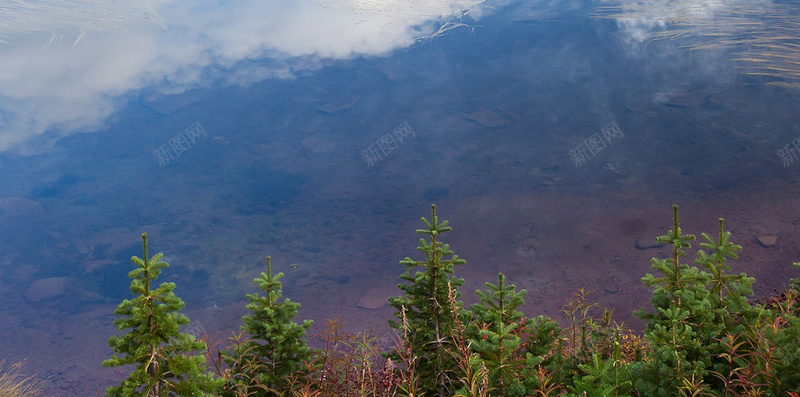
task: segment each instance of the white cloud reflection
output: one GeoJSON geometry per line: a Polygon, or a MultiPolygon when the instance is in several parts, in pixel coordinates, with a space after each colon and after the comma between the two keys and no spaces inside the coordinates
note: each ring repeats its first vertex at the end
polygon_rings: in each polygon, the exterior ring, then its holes
{"type": "Polygon", "coordinates": [[[672,40],[684,50],[704,51],[706,56],[717,58],[720,62],[707,62],[703,65],[706,73],[714,73],[725,60],[734,64],[736,69],[747,75],[760,76],[766,84],[791,89],[800,89],[800,65],[796,61],[800,56],[797,16],[800,9],[797,2],[775,2],[771,0],[728,1],[704,0],[689,2],[678,0],[657,1],[653,0],[608,0],[600,15],[616,19],[624,38],[633,48],[651,38],[672,40]]]}
{"type": "Polygon", "coordinates": [[[747,19],[764,12],[765,8],[772,4],[772,0],[727,1],[715,0],[698,0],[689,2],[682,0],[606,0],[600,8],[600,14],[615,19],[623,32],[627,35],[627,39],[633,42],[642,42],[659,36],[671,24],[676,32],[688,35],[701,34],[710,28],[714,28],[723,23],[730,27],[736,27],[736,23],[746,23],[747,19]]]}
{"type": "Polygon", "coordinates": [[[238,0],[132,0],[125,2],[106,0],[44,0],[34,6],[19,0],[6,0],[0,7],[0,124],[0,151],[12,148],[20,152],[36,151],[27,145],[31,138],[48,132],[48,137],[98,129],[124,102],[123,95],[143,89],[167,93],[178,93],[219,78],[224,83],[245,85],[269,78],[289,78],[300,69],[317,69],[328,60],[354,57],[360,55],[385,55],[396,49],[413,45],[419,37],[434,34],[444,22],[470,10],[473,17],[481,15],[480,0],[432,0],[425,2],[406,0],[238,0]],[[223,76],[209,75],[209,69],[227,71],[223,76]]]}

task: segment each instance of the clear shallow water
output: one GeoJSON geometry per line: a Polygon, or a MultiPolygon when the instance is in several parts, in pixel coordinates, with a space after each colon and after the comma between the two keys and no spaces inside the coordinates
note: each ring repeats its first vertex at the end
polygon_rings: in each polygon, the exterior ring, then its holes
{"type": "Polygon", "coordinates": [[[553,8],[546,18],[525,19],[513,5],[481,20],[474,26],[384,56],[338,61],[290,80],[266,80],[242,86],[217,85],[163,98],[145,89],[122,98],[128,102],[98,132],[66,136],[42,153],[24,156],[3,151],[0,163],[3,204],[0,247],[1,335],[0,355],[11,362],[26,358],[56,394],[84,396],[117,380],[114,370],[98,367],[111,354],[105,342],[113,332],[113,307],[128,295],[130,256],[141,256],[141,232],[149,233],[151,253],[164,252],[170,266],[161,279],[176,282],[190,318],[205,330],[225,335],[238,327],[245,294],[256,291],[252,279],[265,268],[264,256],[271,255],[275,269],[286,273],[284,295],[302,304],[300,317],[314,319],[319,327],[337,314],[354,329],[386,334],[390,308],[366,309],[357,306],[365,295],[395,295],[403,257],[417,255],[419,216],[429,217],[432,202],[455,229],[444,238],[467,263],[456,271],[468,280],[462,290],[466,298],[501,271],[528,293],[526,313],[556,315],[570,292],[582,287],[596,290],[593,297],[605,305],[616,306],[620,319],[637,325],[628,312],[647,303],[648,294],[638,281],[649,269],[649,257],[667,254],[663,249],[639,249],[670,227],[670,204],[681,204],[684,230],[691,233],[714,232],[720,215],[745,250],[738,268],[758,277],[757,294],[769,293],[793,275],[789,264],[795,259],[797,164],[785,167],[775,153],[798,136],[797,91],[766,86],[764,79],[739,74],[720,52],[690,52],[664,41],[631,47],[612,21],[588,18],[594,8],[588,5],[565,13],[553,8]],[[778,247],[764,248],[754,240],[761,235],[779,235],[778,247]],[[361,153],[382,150],[368,162],[361,153]],[[573,149],[583,154],[579,164],[569,154],[573,149]],[[167,148],[167,161],[153,153],[167,148]]]}

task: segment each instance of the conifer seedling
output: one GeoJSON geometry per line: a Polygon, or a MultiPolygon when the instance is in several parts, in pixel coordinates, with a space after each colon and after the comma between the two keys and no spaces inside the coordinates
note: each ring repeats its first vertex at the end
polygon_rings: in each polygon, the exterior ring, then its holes
{"type": "Polygon", "coordinates": [[[519,331],[527,325],[523,313],[516,309],[524,303],[524,296],[528,294],[526,290],[517,291],[515,285],[506,285],[506,277],[499,272],[497,285],[486,282],[487,291],[475,291],[481,302],[469,306],[474,315],[476,328],[472,338],[473,347],[486,362],[490,376],[491,386],[497,389],[499,395],[506,395],[506,385],[510,385],[519,368],[524,364],[524,357],[515,354],[522,344],[522,340],[519,335],[519,331]]]}
{"type": "Polygon", "coordinates": [[[134,371],[119,385],[106,389],[107,396],[197,396],[215,392],[222,382],[206,372],[204,354],[194,355],[195,350],[202,352],[207,349],[206,342],[195,340],[194,336],[179,331],[179,327],[190,323],[187,316],[180,313],[185,303],[174,294],[175,283],[164,283],[152,290],[151,285],[168,265],[159,253],[148,259],[147,233],[142,236],[144,255],[142,259],[135,256],[130,259],[137,267],[127,274],[132,280],[130,288],[135,298],[121,302],[114,313],[120,317],[112,322],[123,335],[110,337],[108,343],[115,353],[112,358],[103,361],[102,366],[111,367],[134,365],[134,371]]]}
{"type": "MultiPolygon", "coordinates": [[[[398,330],[401,335],[407,335],[413,352],[420,360],[417,370],[422,385],[436,385],[426,391],[430,394],[445,395],[448,373],[456,366],[452,356],[448,351],[453,345],[451,341],[455,325],[451,307],[461,308],[462,303],[450,304],[448,282],[451,286],[456,300],[461,296],[456,290],[465,280],[454,277],[454,266],[466,263],[453,254],[448,245],[439,240],[442,234],[451,230],[447,221],[439,222],[435,203],[432,207],[432,217],[430,221],[423,217],[424,229],[417,229],[417,233],[429,236],[429,241],[422,238],[417,249],[425,254],[425,261],[417,261],[407,257],[399,263],[407,268],[400,278],[406,282],[398,285],[404,296],[389,298],[389,302],[396,310],[395,316],[402,322],[389,320],[390,327],[398,330]],[[416,271],[419,267],[423,271],[416,271]]],[[[389,355],[393,360],[400,361],[395,351],[389,355]]],[[[470,314],[462,310],[460,314],[466,317],[470,314]]]]}
{"type": "Polygon", "coordinates": [[[290,378],[305,369],[305,362],[309,359],[310,351],[304,338],[307,329],[313,325],[313,321],[305,319],[301,325],[292,321],[297,315],[300,304],[293,302],[287,298],[280,302],[282,291],[282,284],[280,280],[285,274],[279,273],[273,275],[271,267],[271,257],[267,256],[267,273],[262,272],[254,281],[264,293],[263,297],[257,293],[245,295],[249,302],[246,307],[251,313],[244,316],[241,329],[250,335],[250,340],[245,343],[245,349],[261,365],[253,366],[255,373],[249,375],[272,393],[259,395],[268,395],[290,393],[290,378]]]}

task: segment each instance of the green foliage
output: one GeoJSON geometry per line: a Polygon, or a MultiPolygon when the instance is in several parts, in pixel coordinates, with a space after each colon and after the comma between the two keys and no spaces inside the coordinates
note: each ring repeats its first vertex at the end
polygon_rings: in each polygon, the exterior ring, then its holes
{"type": "Polygon", "coordinates": [[[506,393],[510,396],[526,394],[511,394],[520,389],[520,383],[529,395],[539,395],[547,390],[548,385],[555,385],[557,389],[561,389],[561,370],[563,366],[563,356],[560,351],[562,345],[561,335],[563,331],[558,323],[549,317],[541,315],[533,318],[523,320],[524,327],[520,329],[519,334],[523,339],[518,353],[524,361],[517,369],[519,371],[515,379],[511,380],[512,388],[506,393]],[[553,371],[543,369],[553,367],[553,371]],[[550,380],[545,382],[544,377],[550,380]]]}
{"type": "MultiPolygon", "coordinates": [[[[253,352],[255,346],[245,332],[232,332],[232,336],[226,339],[227,345],[224,349],[216,348],[216,355],[212,355],[210,359],[217,374],[224,380],[225,384],[221,393],[222,396],[251,396],[269,391],[268,387],[259,383],[257,378],[266,366],[253,352]]],[[[213,344],[219,343],[216,340],[213,344]]]]}
{"type": "Polygon", "coordinates": [[[143,238],[144,259],[131,258],[138,267],[129,274],[135,299],[122,302],[114,313],[122,317],[113,323],[126,334],[108,339],[116,354],[104,366],[135,365],[134,371],[119,387],[108,388],[107,395],[119,396],[212,395],[222,381],[228,382],[220,394],[226,396],[487,396],[768,396],[798,396],[800,373],[800,278],[793,278],[786,290],[758,303],[748,302],[754,280],[743,273],[732,273],[728,261],[737,259],[742,247],[733,243],[720,218],[717,236],[702,234],[694,267],[683,260],[695,236],[683,233],[678,222],[678,206],[673,206],[673,228],[655,241],[672,244],[670,257],[650,260],[653,271],[641,279],[652,291],[652,310],[634,313],[647,322],[643,337],[613,320],[613,310],[602,309],[588,299],[591,291],[580,289],[568,299],[563,311],[564,328],[548,316],[526,318],[521,311],[526,290],[517,291],[501,273],[496,284],[486,283],[486,290],[475,291],[480,301],[465,311],[457,289],[464,281],[454,276],[454,267],[464,263],[438,238],[450,229],[446,220],[440,223],[433,205],[431,222],[424,218],[419,250],[425,254],[425,261],[404,258],[400,297],[389,298],[397,320],[388,321],[398,334],[397,346],[381,360],[375,338],[362,333],[351,335],[342,332],[342,324],[334,319],[319,337],[325,349],[310,352],[303,337],[312,322],[294,323],[299,305],[282,298],[281,273],[273,276],[269,256],[265,273],[255,280],[264,296],[250,293],[242,332],[228,339],[229,347],[210,358],[221,380],[206,373],[202,356],[193,356],[190,352],[208,350],[205,344],[177,331],[189,320],[179,313],[184,303],[173,294],[174,284],[166,283],[151,291],[150,285],[167,265],[158,254],[148,260],[146,234],[143,238]]]}
{"type": "Polygon", "coordinates": [[[797,319],[793,313],[779,319],[771,311],[752,306],[748,300],[754,280],[743,273],[731,275],[727,259],[737,259],[741,246],[730,242],[731,233],[724,231],[724,219],[719,219],[719,230],[715,239],[703,232],[699,250],[695,263],[708,270],[702,271],[679,262],[695,236],[682,234],[678,222],[678,207],[674,206],[674,227],[668,234],[656,240],[673,244],[673,257],[663,260],[653,259],[653,269],[662,273],[661,279],[649,273],[643,280],[646,285],[654,288],[652,302],[656,312],[650,313],[638,312],[641,318],[648,320],[645,336],[652,348],[644,361],[633,366],[635,374],[642,378],[638,384],[643,395],[706,395],[720,390],[723,395],[745,393],[767,389],[763,385],[773,385],[773,392],[784,392],[790,389],[775,386],[792,382],[791,376],[784,376],[785,381],[779,379],[776,367],[799,364],[788,356],[790,339],[780,339],[790,331],[774,326],[775,321],[791,323],[797,319]]]}
{"type": "Polygon", "coordinates": [[[281,302],[282,284],[279,280],[283,277],[283,272],[273,276],[271,269],[271,257],[267,256],[267,273],[262,273],[254,281],[265,294],[263,297],[257,293],[245,295],[249,302],[245,308],[252,312],[244,316],[241,329],[251,337],[237,349],[229,351],[228,362],[234,372],[243,371],[241,366],[248,365],[246,381],[250,387],[244,387],[255,395],[266,396],[290,392],[290,378],[306,369],[304,362],[309,359],[310,350],[303,338],[307,329],[314,323],[310,320],[306,320],[300,325],[293,321],[300,305],[287,299],[281,302]],[[242,360],[242,355],[246,356],[247,360],[242,360]]]}
{"type": "Polygon", "coordinates": [[[523,348],[526,354],[530,355],[537,361],[536,366],[540,363],[547,364],[553,357],[547,357],[555,347],[554,347],[559,341],[562,330],[558,322],[546,316],[541,315],[527,320],[525,329],[522,332],[524,336],[523,343],[523,348]]]}
{"type": "Polygon", "coordinates": [[[755,280],[744,273],[736,274],[725,274],[731,268],[726,264],[727,258],[738,259],[737,252],[742,250],[742,246],[729,242],[731,233],[724,230],[724,220],[720,217],[718,238],[715,240],[705,233],[701,235],[705,242],[700,243],[700,247],[710,250],[710,255],[702,250],[698,250],[698,257],[695,262],[705,268],[711,277],[709,287],[710,294],[709,298],[712,302],[712,307],[716,316],[724,326],[724,331],[745,331],[739,326],[744,323],[734,316],[739,313],[751,320],[757,313],[751,306],[747,298],[754,293],[751,287],[755,280]]]}
{"type": "Polygon", "coordinates": [[[573,385],[572,389],[575,393],[591,397],[605,397],[626,395],[630,395],[633,387],[633,382],[629,375],[629,364],[622,362],[618,349],[612,357],[602,358],[600,354],[594,353],[589,363],[578,365],[582,373],[573,379],[573,385]]]}
{"type": "MultiPolygon", "coordinates": [[[[449,249],[449,245],[439,241],[440,235],[451,230],[446,220],[440,223],[436,213],[436,206],[432,205],[432,220],[421,219],[426,228],[416,230],[417,233],[428,235],[430,242],[420,238],[420,245],[417,249],[425,254],[426,260],[416,261],[408,257],[399,263],[407,268],[400,278],[405,282],[398,285],[404,296],[389,298],[390,304],[397,310],[395,314],[400,322],[389,320],[390,326],[407,335],[410,350],[418,359],[416,370],[426,393],[431,394],[445,395],[451,372],[455,365],[452,355],[447,352],[452,343],[452,336],[455,329],[453,314],[449,300],[449,285],[453,287],[456,301],[460,295],[456,290],[463,284],[464,280],[453,276],[454,266],[466,263],[460,259],[449,249]],[[415,271],[419,266],[425,271],[415,271]]],[[[396,351],[388,354],[393,360],[403,361],[396,351]]],[[[460,307],[462,303],[457,303],[455,307],[460,307]]]]}
{"type": "Polygon", "coordinates": [[[689,242],[695,240],[695,236],[690,234],[682,234],[678,219],[678,208],[676,204],[673,208],[673,227],[667,235],[658,237],[655,241],[672,244],[672,257],[664,259],[651,259],[652,269],[661,273],[662,278],[648,273],[642,280],[645,285],[653,288],[652,304],[656,311],[651,313],[639,312],[639,317],[648,321],[644,336],[652,344],[652,350],[648,356],[648,360],[640,365],[642,380],[638,385],[647,393],[655,395],[678,395],[685,379],[702,379],[708,374],[707,370],[711,365],[711,359],[713,344],[716,317],[713,311],[716,305],[706,285],[712,280],[710,275],[680,261],[686,254],[685,249],[691,246],[689,242]]]}
{"type": "Polygon", "coordinates": [[[517,292],[515,285],[506,285],[506,277],[499,272],[497,285],[486,282],[487,291],[475,291],[481,302],[469,306],[474,316],[474,321],[470,335],[473,348],[485,362],[489,370],[489,386],[496,390],[496,394],[502,396],[507,394],[506,385],[513,384],[525,361],[524,356],[521,351],[522,342],[521,331],[527,326],[523,313],[517,310],[524,302],[525,290],[517,292]]]}
{"type": "Polygon", "coordinates": [[[588,312],[598,304],[587,302],[587,296],[593,291],[587,291],[581,287],[569,300],[563,310],[568,317],[570,326],[566,329],[567,333],[565,340],[568,344],[568,349],[567,354],[571,356],[573,365],[577,365],[588,357],[592,342],[590,338],[590,333],[596,326],[594,319],[588,312]]]}
{"type": "Polygon", "coordinates": [[[734,357],[742,361],[731,373],[740,368],[751,380],[753,385],[767,385],[774,395],[783,395],[791,391],[800,391],[800,374],[797,370],[800,366],[800,293],[796,286],[796,279],[792,279],[792,284],[783,293],[777,294],[767,299],[764,305],[760,307],[761,311],[758,319],[744,334],[746,343],[734,357]]]}
{"type": "MultiPolygon", "coordinates": [[[[630,395],[634,389],[634,383],[629,369],[636,358],[640,346],[637,339],[631,339],[632,331],[613,320],[613,310],[603,309],[599,317],[592,314],[601,310],[596,303],[591,303],[588,298],[591,292],[580,288],[567,302],[563,310],[568,322],[555,346],[554,358],[550,362],[549,367],[556,383],[573,395],[602,396],[617,396],[630,395]]],[[[532,392],[540,394],[545,391],[535,384],[532,392]]]]}
{"type": "MultiPolygon", "coordinates": [[[[796,290],[800,289],[800,278],[792,278],[791,280],[792,288],[796,290]]],[[[798,269],[800,269],[800,262],[795,262],[797,263],[793,263],[793,266],[797,268],[798,269]]]]}
{"type": "Polygon", "coordinates": [[[465,335],[465,327],[461,322],[459,315],[459,309],[456,305],[454,292],[450,286],[450,303],[452,310],[455,327],[451,332],[453,344],[449,351],[459,369],[458,380],[461,387],[455,392],[455,397],[486,397],[491,389],[489,385],[489,376],[486,364],[479,354],[472,349],[472,344],[465,335]]]}
{"type": "Polygon", "coordinates": [[[160,259],[164,256],[159,253],[148,259],[147,246],[147,235],[143,233],[144,260],[134,256],[130,259],[137,267],[127,275],[133,279],[129,288],[136,297],[132,300],[124,300],[114,312],[121,317],[113,321],[120,331],[129,331],[123,335],[110,337],[108,343],[115,353],[112,358],[103,361],[102,366],[107,367],[134,365],[134,371],[118,386],[106,389],[107,396],[165,396],[169,395],[192,396],[213,392],[220,386],[221,382],[205,371],[204,355],[194,356],[192,351],[205,351],[207,347],[204,341],[196,341],[192,335],[179,332],[179,327],[189,323],[189,318],[179,313],[185,305],[174,293],[175,283],[162,283],[157,289],[151,289],[151,284],[168,265],[160,259]]]}

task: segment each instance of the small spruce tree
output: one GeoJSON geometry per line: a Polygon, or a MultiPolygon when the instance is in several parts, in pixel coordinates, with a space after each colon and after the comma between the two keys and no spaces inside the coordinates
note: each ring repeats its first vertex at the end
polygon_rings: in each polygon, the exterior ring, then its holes
{"type": "Polygon", "coordinates": [[[132,300],[124,300],[113,313],[120,317],[112,323],[126,334],[110,337],[108,343],[115,353],[112,358],[103,361],[102,366],[111,367],[135,365],[133,372],[119,385],[106,389],[106,396],[137,396],[158,397],[171,395],[184,396],[195,396],[215,392],[222,382],[205,371],[205,355],[193,355],[192,351],[206,351],[206,342],[195,340],[194,336],[179,331],[179,327],[190,322],[186,316],[180,313],[185,303],[174,294],[175,283],[162,283],[157,289],[151,289],[151,284],[168,264],[162,261],[162,252],[148,259],[147,234],[142,234],[144,255],[142,259],[134,256],[130,259],[137,267],[127,275],[133,279],[129,288],[136,297],[132,300]]]}
{"type": "Polygon", "coordinates": [[[523,313],[516,309],[524,304],[524,297],[528,292],[524,290],[516,291],[515,285],[506,285],[506,277],[499,272],[497,285],[486,282],[487,291],[475,291],[481,302],[469,306],[474,316],[474,322],[470,333],[473,347],[480,355],[489,370],[489,386],[496,390],[496,395],[513,397],[525,395],[521,380],[517,377],[525,361],[525,357],[520,351],[522,344],[521,332],[530,320],[525,320],[523,313]],[[513,392],[521,389],[521,395],[513,392]]]}
{"type": "MultiPolygon", "coordinates": [[[[250,303],[245,307],[252,312],[244,316],[241,330],[249,334],[251,338],[245,345],[244,350],[261,364],[249,368],[255,368],[255,373],[249,375],[254,382],[262,387],[250,388],[257,391],[254,395],[262,396],[283,395],[289,393],[291,377],[299,374],[306,368],[305,363],[309,358],[310,351],[304,338],[306,330],[312,326],[313,321],[305,319],[301,325],[292,321],[297,315],[300,304],[289,300],[279,301],[282,295],[282,284],[279,280],[283,277],[284,273],[272,274],[271,265],[271,257],[267,256],[267,272],[253,280],[265,294],[263,297],[257,293],[245,295],[250,303]]],[[[229,358],[229,362],[245,362],[248,360],[233,360],[229,358]]],[[[234,368],[235,371],[242,371],[242,368],[234,368]]]]}
{"type": "MultiPolygon", "coordinates": [[[[754,295],[751,287],[755,280],[744,273],[734,274],[727,274],[731,269],[727,263],[727,258],[738,259],[737,252],[742,250],[742,246],[730,241],[731,233],[724,230],[724,219],[719,217],[719,232],[716,240],[704,232],[701,236],[705,241],[700,243],[700,247],[709,250],[710,254],[702,250],[698,250],[698,257],[695,262],[705,268],[711,276],[710,285],[710,298],[712,302],[712,307],[718,319],[717,324],[727,332],[741,332],[745,331],[748,321],[754,319],[758,312],[749,304],[748,297],[754,295]],[[746,317],[741,319],[740,315],[746,317]]],[[[719,330],[718,335],[723,333],[719,330]]]]}
{"type": "MultiPolygon", "coordinates": [[[[452,370],[457,367],[450,352],[453,346],[452,335],[457,331],[453,314],[454,306],[467,321],[471,314],[460,309],[464,304],[457,299],[461,296],[456,290],[464,283],[463,279],[454,277],[454,266],[465,264],[464,260],[460,259],[449,249],[449,245],[439,241],[440,235],[451,230],[446,220],[440,223],[436,213],[436,206],[432,204],[432,219],[421,218],[426,229],[419,229],[415,232],[430,236],[430,242],[420,238],[420,245],[417,249],[425,254],[427,260],[417,261],[407,257],[399,263],[407,268],[400,278],[406,282],[398,285],[404,296],[390,297],[389,302],[396,310],[395,315],[401,322],[389,320],[390,326],[409,338],[408,343],[414,355],[419,358],[419,364],[416,370],[422,387],[427,395],[447,395],[452,370]],[[452,287],[455,303],[451,305],[450,300],[448,282],[452,287]],[[421,267],[425,271],[414,271],[421,267]]],[[[402,361],[396,351],[389,353],[389,357],[398,362],[402,361]]]]}
{"type": "Polygon", "coordinates": [[[741,247],[730,242],[730,233],[723,230],[724,220],[720,219],[719,235],[716,240],[706,234],[702,235],[704,242],[699,245],[711,251],[710,255],[701,250],[695,262],[712,272],[701,271],[696,267],[692,267],[680,261],[695,235],[682,234],[678,219],[678,205],[673,205],[673,227],[666,236],[655,238],[660,242],[673,244],[672,257],[664,259],[652,258],[652,268],[663,274],[663,278],[648,274],[642,279],[644,283],[653,288],[652,304],[657,311],[649,313],[640,311],[636,314],[648,321],[645,336],[652,346],[648,359],[635,368],[642,370],[643,381],[639,383],[645,395],[676,395],[692,382],[715,381],[710,372],[724,362],[718,356],[723,352],[719,342],[725,332],[743,331],[747,326],[745,321],[754,318],[754,313],[745,297],[753,293],[750,289],[753,280],[744,274],[734,275],[724,273],[731,268],[726,264],[726,258],[736,258],[741,247]]]}
{"type": "Polygon", "coordinates": [[[706,285],[710,280],[709,275],[701,273],[696,267],[691,267],[680,260],[686,255],[685,248],[689,248],[696,236],[689,234],[683,234],[678,222],[678,205],[673,205],[673,228],[664,236],[657,237],[656,241],[672,245],[672,256],[664,259],[651,258],[652,269],[661,273],[663,277],[647,274],[642,280],[645,285],[653,288],[651,302],[656,311],[652,312],[639,311],[634,314],[647,321],[645,337],[653,347],[645,361],[641,366],[643,381],[639,383],[640,390],[646,395],[679,395],[685,380],[704,378],[711,363],[710,353],[700,342],[708,336],[699,334],[706,326],[705,322],[713,320],[713,316],[707,316],[713,307],[706,285]]]}

